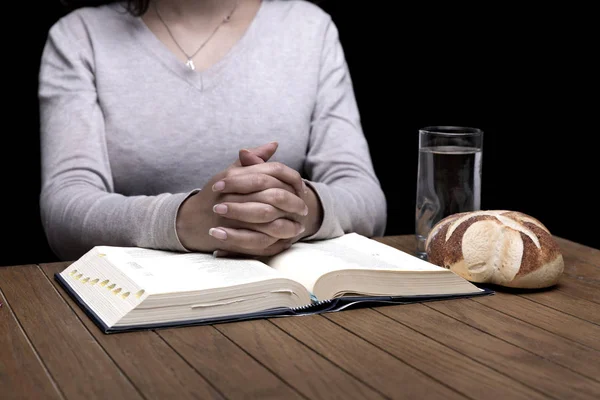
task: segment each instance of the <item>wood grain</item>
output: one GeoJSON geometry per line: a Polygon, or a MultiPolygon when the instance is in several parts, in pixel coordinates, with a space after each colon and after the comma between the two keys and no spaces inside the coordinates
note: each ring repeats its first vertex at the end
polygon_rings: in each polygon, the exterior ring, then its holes
{"type": "Polygon", "coordinates": [[[104,334],[86,315],[53,278],[54,273],[62,271],[67,265],[61,264],[40,265],[48,279],[54,286],[95,339],[146,399],[163,399],[171,396],[177,392],[177,399],[199,399],[210,398],[217,399],[223,397],[210,383],[187,363],[163,340],[156,333],[151,331],[129,332],[125,334],[104,334]]]}
{"type": "MultiPolygon", "coordinates": [[[[486,365],[427,337],[371,309],[362,309],[326,314],[327,318],[393,355],[435,379],[453,388],[464,395],[471,398],[520,399],[539,399],[547,397],[537,391],[505,375],[500,373],[486,365]]],[[[397,306],[404,309],[415,305],[397,306]]]]}
{"type": "Polygon", "coordinates": [[[592,380],[518,346],[509,343],[496,337],[492,334],[484,333],[477,329],[431,308],[431,304],[421,304],[408,307],[378,307],[377,311],[407,326],[436,341],[488,366],[514,379],[551,397],[559,399],[596,399],[600,393],[600,383],[592,380]]]}
{"type": "Polygon", "coordinates": [[[18,318],[20,323],[43,362],[47,367],[66,399],[102,399],[125,398],[131,400],[143,398],[131,382],[85,327],[77,316],[64,301],[37,266],[20,266],[0,269],[0,277],[4,294],[18,318]]]}
{"type": "Polygon", "coordinates": [[[582,260],[576,258],[572,256],[563,256],[565,267],[563,275],[579,281],[584,281],[588,284],[593,285],[600,288],[600,268],[597,266],[582,260]]]}
{"type": "Polygon", "coordinates": [[[307,318],[294,318],[272,319],[273,323],[296,339],[314,350],[358,379],[377,389],[384,395],[392,399],[413,398],[442,399],[459,399],[466,398],[422,372],[412,367],[396,357],[353,334],[322,316],[315,316],[307,318]],[[400,392],[397,387],[403,387],[400,392]]]}
{"type": "Polygon", "coordinates": [[[564,313],[587,321],[600,326],[600,304],[596,303],[577,297],[571,295],[565,292],[558,290],[552,290],[550,291],[543,291],[528,293],[522,293],[520,296],[529,300],[564,313]]]}
{"type": "Polygon", "coordinates": [[[600,304],[600,288],[593,285],[589,284],[584,280],[579,280],[571,278],[567,276],[563,276],[559,281],[555,289],[563,292],[568,295],[582,299],[598,304],[600,304]]]}
{"type": "Polygon", "coordinates": [[[568,257],[572,257],[578,260],[586,262],[596,266],[596,267],[600,268],[600,249],[597,249],[574,242],[567,239],[554,236],[555,239],[561,249],[562,255],[568,257]]]}
{"type": "Polygon", "coordinates": [[[51,375],[46,369],[16,318],[8,302],[3,293],[2,284],[4,275],[0,269],[0,318],[0,392],[3,400],[22,399],[26,398],[35,399],[39,398],[50,399],[59,399],[63,398],[51,375]]]}
{"type": "Polygon", "coordinates": [[[504,293],[497,293],[493,296],[484,296],[487,298],[474,298],[473,300],[493,309],[535,326],[596,350],[600,350],[600,326],[591,323],[581,319],[541,305],[522,297],[504,293]]]}
{"type": "Polygon", "coordinates": [[[233,399],[249,398],[264,399],[289,399],[304,398],[298,392],[258,362],[216,329],[210,326],[177,328],[156,331],[183,358],[218,389],[226,398],[233,399]]]}
{"type": "Polygon", "coordinates": [[[428,303],[428,306],[438,311],[507,342],[522,348],[597,381],[600,379],[600,352],[591,349],[578,343],[542,329],[523,321],[500,312],[469,299],[465,302],[461,301],[444,301],[428,303]]]}
{"type": "MultiPolygon", "coordinates": [[[[0,398],[97,399],[221,398],[300,399],[444,398],[451,399],[598,399],[600,393],[600,251],[557,237],[565,259],[565,273],[556,287],[545,290],[499,290],[492,296],[360,309],[313,316],[281,318],[105,335],[55,281],[53,275],[66,267],[68,263],[6,267],[0,268],[0,350],[0,398]]],[[[412,255],[415,249],[414,235],[375,238],[412,255]]]]}
{"type": "Polygon", "coordinates": [[[311,399],[331,399],[332,397],[348,399],[379,399],[385,397],[373,388],[368,386],[317,353],[296,340],[266,320],[258,320],[215,325],[215,327],[259,362],[279,376],[288,384],[305,396],[311,399]]]}

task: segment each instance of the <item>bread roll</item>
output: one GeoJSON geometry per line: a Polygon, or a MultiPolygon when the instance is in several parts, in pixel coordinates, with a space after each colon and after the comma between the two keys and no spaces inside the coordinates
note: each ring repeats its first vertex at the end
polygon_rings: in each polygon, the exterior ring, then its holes
{"type": "Polygon", "coordinates": [[[556,284],[564,269],[564,261],[559,247],[546,227],[538,220],[528,215],[519,212],[500,210],[490,210],[459,213],[451,215],[440,221],[434,226],[427,237],[426,248],[428,259],[431,263],[447,268],[471,282],[486,283],[515,288],[546,288],[556,284]]]}

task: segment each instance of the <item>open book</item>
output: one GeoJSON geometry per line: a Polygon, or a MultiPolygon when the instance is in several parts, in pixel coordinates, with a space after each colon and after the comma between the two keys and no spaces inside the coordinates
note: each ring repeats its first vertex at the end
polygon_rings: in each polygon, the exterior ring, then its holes
{"type": "Polygon", "coordinates": [[[307,314],[336,311],[361,303],[375,304],[398,303],[489,294],[489,290],[480,288],[449,270],[435,265],[372,239],[353,233],[333,239],[298,243],[278,255],[266,258],[216,258],[206,253],[180,253],[132,247],[96,246],[55,276],[60,283],[105,333],[173,326],[210,323],[245,319],[307,314]]]}

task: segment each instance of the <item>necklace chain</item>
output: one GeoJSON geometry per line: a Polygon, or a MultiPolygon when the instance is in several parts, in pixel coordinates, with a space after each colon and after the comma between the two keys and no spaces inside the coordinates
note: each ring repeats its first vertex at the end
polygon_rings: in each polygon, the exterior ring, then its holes
{"type": "Polygon", "coordinates": [[[195,65],[193,59],[204,47],[216,33],[222,25],[228,22],[238,6],[239,0],[237,0],[231,10],[214,29],[211,33],[198,48],[195,52],[190,55],[185,51],[175,38],[168,25],[163,18],[158,9],[157,1],[153,1],[155,11],[158,17],[161,22],[165,27],[169,35],[181,52],[185,55],[187,59],[186,64],[191,70],[195,70],[195,65]]]}

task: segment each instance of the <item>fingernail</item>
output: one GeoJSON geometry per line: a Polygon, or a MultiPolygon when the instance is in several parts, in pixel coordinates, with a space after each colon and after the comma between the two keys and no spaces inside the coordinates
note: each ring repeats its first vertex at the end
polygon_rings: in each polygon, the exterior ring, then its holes
{"type": "Polygon", "coordinates": [[[302,225],[301,224],[298,230],[298,233],[296,234],[300,234],[302,233],[307,229],[302,225]]]}
{"type": "Polygon", "coordinates": [[[308,215],[309,211],[308,206],[305,205],[305,207],[302,213],[300,214],[303,216],[304,216],[308,215]]]}
{"type": "Polygon", "coordinates": [[[225,186],[225,182],[222,181],[218,181],[212,186],[212,190],[215,191],[219,191],[223,190],[225,186]]]}
{"type": "Polygon", "coordinates": [[[308,193],[308,189],[304,181],[302,181],[302,186],[304,193],[304,194],[308,193]]]}
{"type": "Polygon", "coordinates": [[[224,230],[216,228],[211,228],[209,231],[209,235],[210,235],[215,238],[221,240],[226,240],[227,238],[227,234],[224,230]]]}
{"type": "Polygon", "coordinates": [[[227,205],[221,204],[216,204],[213,208],[213,212],[217,213],[222,215],[227,213],[228,209],[227,205]]]}

